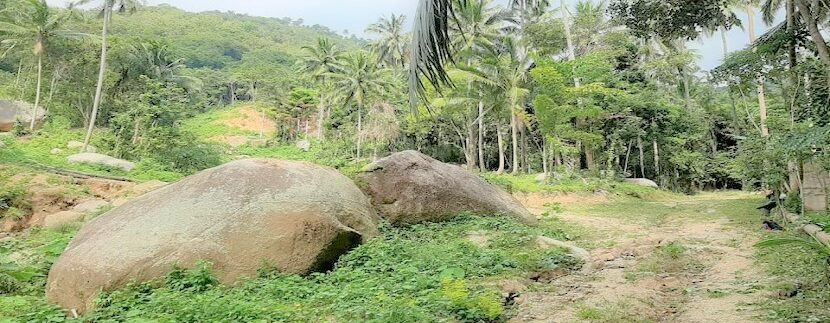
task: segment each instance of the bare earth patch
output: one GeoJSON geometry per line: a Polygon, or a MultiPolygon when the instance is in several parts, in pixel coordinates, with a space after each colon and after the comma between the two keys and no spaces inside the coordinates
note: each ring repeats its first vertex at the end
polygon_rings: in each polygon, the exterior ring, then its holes
{"type": "Polygon", "coordinates": [[[518,305],[518,315],[510,322],[755,322],[759,313],[751,304],[756,303],[766,296],[761,288],[767,278],[753,263],[753,246],[759,239],[761,233],[730,224],[729,218],[710,207],[712,199],[686,199],[652,204],[644,203],[644,207],[665,207],[669,213],[657,224],[631,220],[630,215],[621,217],[594,214],[581,208],[576,212],[566,211],[558,216],[563,222],[575,224],[597,232],[586,244],[600,247],[590,251],[594,271],[588,274],[576,273],[545,284],[532,285],[523,302],[518,305]],[[700,211],[701,216],[689,216],[689,209],[700,211]],[[673,208],[674,203],[683,204],[684,208],[673,208]]]}

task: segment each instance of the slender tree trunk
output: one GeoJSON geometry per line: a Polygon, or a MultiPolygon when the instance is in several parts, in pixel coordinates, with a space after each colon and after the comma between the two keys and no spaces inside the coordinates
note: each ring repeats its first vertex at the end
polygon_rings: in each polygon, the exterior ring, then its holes
{"type": "Polygon", "coordinates": [[[654,162],[654,166],[656,174],[655,179],[655,183],[656,181],[659,185],[660,173],[660,166],[659,147],[656,139],[653,139],[653,144],[654,162]]]}
{"type": "Polygon", "coordinates": [[[630,154],[632,149],[633,141],[634,140],[630,140],[628,145],[624,161],[623,172],[623,176],[628,177],[627,171],[628,167],[630,154]]]}
{"type": "Polygon", "coordinates": [[[467,123],[466,128],[466,137],[461,139],[465,142],[464,152],[466,161],[466,165],[468,170],[473,171],[476,167],[477,162],[476,149],[476,135],[474,127],[474,123],[467,123]]]}
{"type": "Polygon", "coordinates": [[[102,34],[101,56],[100,58],[98,79],[96,89],[93,105],[82,151],[87,151],[88,147],[96,121],[101,101],[107,62],[107,48],[108,28],[111,12],[111,8],[105,5],[104,12],[102,34]]]}
{"type": "Polygon", "coordinates": [[[20,81],[23,69],[24,61],[21,57],[19,64],[19,66],[17,74],[16,73],[15,87],[19,87],[20,85],[20,81]]]}
{"type": "Polygon", "coordinates": [[[359,160],[361,157],[362,132],[362,103],[361,103],[359,104],[358,105],[358,112],[357,133],[357,139],[356,143],[357,149],[357,153],[356,155],[359,160]]]}
{"type": "Polygon", "coordinates": [[[321,93],[318,108],[317,133],[316,135],[318,140],[325,141],[324,133],[323,126],[324,128],[325,110],[325,106],[324,102],[325,96],[321,93]]]}
{"type": "Polygon", "coordinates": [[[642,139],[643,138],[639,135],[638,134],[637,143],[639,151],[639,157],[640,175],[642,178],[646,178],[645,172],[644,161],[644,145],[642,139]]]}
{"type": "Polygon", "coordinates": [[[542,157],[541,156],[542,161],[543,173],[547,176],[548,173],[549,175],[548,158],[548,154],[547,145],[546,141],[544,137],[542,137],[542,147],[541,151],[542,157]]]}
{"type": "Polygon", "coordinates": [[[728,48],[727,31],[725,27],[721,27],[720,29],[720,33],[722,44],[722,50],[724,62],[728,54],[729,49],[728,48]]]}
{"type": "MultiPolygon", "coordinates": [[[[757,89],[760,119],[761,137],[769,137],[769,130],[767,126],[767,106],[765,92],[765,79],[763,75],[759,75],[758,80],[757,89]]],[[[754,43],[757,39],[755,28],[755,14],[751,5],[746,5],[746,13],[748,16],[748,28],[750,43],[754,43]]]]}
{"type": "Polygon", "coordinates": [[[521,158],[525,173],[531,173],[531,168],[530,168],[528,148],[526,134],[525,129],[523,126],[520,130],[521,153],[521,158]]]}
{"type": "Polygon", "coordinates": [[[818,26],[814,15],[807,0],[795,0],[799,12],[806,24],[810,35],[817,48],[818,55],[829,71],[830,69],[830,52],[828,49],[827,44],[818,26]]]}
{"type": "Polygon", "coordinates": [[[505,149],[503,136],[501,124],[497,122],[496,126],[497,132],[497,140],[499,160],[499,166],[497,171],[498,175],[504,173],[505,169],[505,149]]]}
{"type": "Polygon", "coordinates": [[[43,54],[39,54],[38,57],[37,78],[36,93],[34,107],[32,112],[31,119],[29,129],[30,131],[34,131],[35,125],[37,120],[41,94],[42,74],[42,58],[43,54]]]}
{"type": "Polygon", "coordinates": [[[484,151],[484,144],[485,146],[484,137],[485,132],[484,119],[485,115],[484,108],[484,104],[480,100],[478,108],[479,117],[478,124],[478,154],[480,171],[485,173],[486,169],[484,151]]]}
{"type": "Polygon", "coordinates": [[[53,76],[51,81],[50,84],[49,95],[48,93],[47,101],[45,109],[45,113],[48,115],[51,105],[57,81],[58,78],[56,73],[54,72],[53,71],[53,76]]]}
{"type": "Polygon", "coordinates": [[[511,110],[511,125],[512,147],[512,174],[516,174],[519,172],[518,139],[518,121],[515,114],[511,110]]]}

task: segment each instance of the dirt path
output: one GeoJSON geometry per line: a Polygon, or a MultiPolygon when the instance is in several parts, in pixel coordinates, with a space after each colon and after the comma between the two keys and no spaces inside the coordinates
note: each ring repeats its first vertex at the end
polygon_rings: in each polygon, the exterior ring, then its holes
{"type": "Polygon", "coordinates": [[[574,274],[535,288],[519,306],[518,313],[512,322],[755,322],[758,314],[751,304],[766,296],[760,287],[765,279],[763,273],[753,265],[753,245],[758,241],[759,233],[745,226],[736,225],[733,218],[719,212],[729,209],[728,204],[719,209],[710,207],[714,201],[726,203],[734,197],[713,195],[702,199],[661,202],[643,202],[642,208],[655,208],[668,210],[658,221],[639,221],[630,214],[610,215],[606,213],[594,214],[590,208],[572,212],[567,210],[559,215],[560,220],[591,230],[590,237],[580,243],[595,246],[591,253],[593,270],[586,274],[574,274]],[[697,211],[697,215],[690,216],[690,211],[697,211]]]}

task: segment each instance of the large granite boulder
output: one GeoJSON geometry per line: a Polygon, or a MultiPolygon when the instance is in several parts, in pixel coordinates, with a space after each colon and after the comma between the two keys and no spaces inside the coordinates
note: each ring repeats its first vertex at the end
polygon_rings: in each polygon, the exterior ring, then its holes
{"type": "Polygon", "coordinates": [[[176,265],[189,268],[201,261],[211,262],[218,280],[229,285],[242,277],[254,277],[264,265],[274,266],[282,272],[302,274],[330,269],[340,256],[377,232],[378,219],[369,202],[353,182],[333,169],[307,163],[264,159],[249,159],[237,161],[204,171],[139,197],[88,222],[75,237],[49,272],[46,295],[48,299],[67,309],[82,312],[89,311],[98,292],[119,288],[132,281],[141,282],[162,278],[176,265]]]}
{"type": "Polygon", "coordinates": [[[387,219],[393,224],[410,224],[424,222],[437,222],[446,220],[465,212],[483,215],[509,215],[531,224],[536,222],[536,218],[508,193],[458,166],[448,164],[438,161],[416,151],[404,151],[379,160],[369,165],[358,177],[360,187],[369,197],[381,216],[387,219]]]}
{"type": "MultiPolygon", "coordinates": [[[[18,120],[28,126],[31,121],[33,116],[34,106],[26,102],[6,100],[0,100],[0,132],[8,132],[13,130],[15,124],[18,120]]],[[[46,113],[43,108],[37,108],[36,123],[41,123],[44,118],[46,113]]]]}

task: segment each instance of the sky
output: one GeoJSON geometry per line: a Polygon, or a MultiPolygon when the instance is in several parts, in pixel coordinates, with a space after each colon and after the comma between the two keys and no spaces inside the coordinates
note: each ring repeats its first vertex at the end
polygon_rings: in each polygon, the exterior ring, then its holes
{"type": "MultiPolygon", "coordinates": [[[[380,17],[392,14],[403,14],[411,18],[415,12],[418,0],[253,0],[147,0],[147,4],[154,5],[164,3],[192,12],[211,11],[229,11],[256,16],[274,17],[278,18],[289,17],[296,19],[302,18],[305,24],[310,25],[319,24],[341,33],[346,30],[360,37],[365,37],[364,29],[380,17]]],[[[723,56],[720,34],[688,43],[689,47],[695,50],[700,58],[699,65],[704,70],[709,70],[719,65],[723,56]]],[[[744,30],[737,28],[730,31],[727,36],[727,42],[730,51],[741,49],[748,44],[748,36],[744,30]]],[[[768,29],[759,18],[756,28],[758,36],[762,34],[768,29]]],[[[63,5],[70,1],[64,0],[48,0],[53,5],[63,5]]],[[[746,14],[738,13],[739,18],[746,22],[746,14]]],[[[505,6],[508,0],[494,0],[505,6]]],[[[577,0],[565,0],[573,4],[577,0]]]]}

